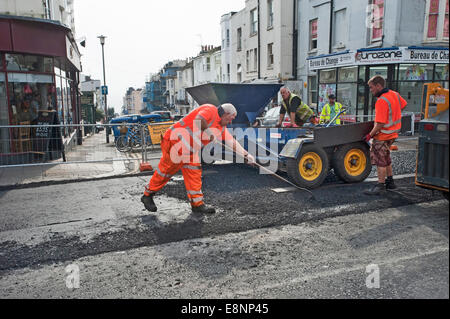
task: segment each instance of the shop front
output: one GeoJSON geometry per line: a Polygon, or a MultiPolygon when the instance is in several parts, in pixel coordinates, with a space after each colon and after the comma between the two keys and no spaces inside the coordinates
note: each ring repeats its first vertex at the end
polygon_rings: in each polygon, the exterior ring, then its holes
{"type": "Polygon", "coordinates": [[[0,164],[16,164],[26,159],[43,161],[42,154],[46,155],[53,150],[49,148],[58,147],[61,154],[63,139],[77,138],[77,133],[71,128],[58,129],[51,133],[52,139],[60,139],[60,143],[49,143],[47,150],[42,148],[39,141],[39,128],[27,128],[28,125],[55,124],[79,124],[81,116],[78,90],[79,74],[81,70],[80,55],[70,30],[60,24],[50,21],[39,19],[4,16],[0,16],[0,34],[2,38],[0,42],[0,164]]]}
{"type": "Polygon", "coordinates": [[[337,97],[337,101],[343,104],[347,110],[345,118],[348,122],[363,121],[373,118],[375,102],[367,84],[370,78],[376,75],[381,75],[386,79],[388,88],[398,91],[408,102],[405,112],[420,114],[421,110],[423,83],[438,82],[445,88],[449,88],[449,48],[415,47],[395,47],[393,48],[369,49],[362,49],[355,51],[347,51],[340,53],[315,57],[308,59],[309,71],[317,71],[317,112],[321,112],[322,108],[328,101],[328,96],[334,93],[337,97]]]}

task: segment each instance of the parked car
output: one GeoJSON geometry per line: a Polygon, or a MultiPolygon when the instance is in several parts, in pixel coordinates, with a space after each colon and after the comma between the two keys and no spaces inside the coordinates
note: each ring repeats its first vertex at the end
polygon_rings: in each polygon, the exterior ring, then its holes
{"type": "MultiPolygon", "coordinates": [[[[281,106],[277,106],[268,110],[263,117],[259,117],[256,119],[258,126],[271,127],[275,127],[277,124],[279,119],[281,106]]],[[[282,124],[282,127],[286,127],[290,122],[290,118],[289,118],[286,113],[284,120],[282,124]]]]}
{"type": "Polygon", "coordinates": [[[96,126],[95,127],[96,133],[97,133],[104,130],[104,127],[101,122],[96,122],[96,126]]]}
{"type": "Polygon", "coordinates": [[[157,114],[161,115],[164,120],[172,121],[173,119],[173,117],[170,111],[154,111],[149,114],[157,114]]]}

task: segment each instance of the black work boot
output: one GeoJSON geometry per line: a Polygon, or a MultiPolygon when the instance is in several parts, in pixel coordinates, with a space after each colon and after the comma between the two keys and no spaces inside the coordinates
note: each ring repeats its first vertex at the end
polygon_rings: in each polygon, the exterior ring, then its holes
{"type": "Polygon", "coordinates": [[[385,185],[387,190],[393,190],[397,188],[397,187],[394,182],[394,180],[392,176],[388,177],[387,177],[385,181],[385,185]]]}
{"type": "Polygon", "coordinates": [[[364,194],[369,195],[381,195],[385,193],[386,189],[386,188],[385,184],[381,183],[378,183],[375,185],[369,190],[364,191],[364,194]]]}
{"type": "Polygon", "coordinates": [[[157,207],[153,199],[154,194],[150,194],[149,196],[144,195],[141,197],[141,201],[144,205],[147,210],[151,212],[155,212],[157,211],[157,207]]]}
{"type": "Polygon", "coordinates": [[[192,206],[192,212],[194,213],[211,214],[215,214],[215,209],[211,207],[208,207],[203,204],[203,205],[198,206],[196,207],[192,206]]]}

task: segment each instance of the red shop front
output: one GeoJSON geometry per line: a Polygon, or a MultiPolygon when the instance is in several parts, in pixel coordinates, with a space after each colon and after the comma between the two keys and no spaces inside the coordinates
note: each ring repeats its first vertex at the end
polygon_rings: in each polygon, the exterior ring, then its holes
{"type": "MultiPolygon", "coordinates": [[[[38,125],[41,114],[53,115],[54,123],[67,124],[79,124],[81,119],[79,92],[79,72],[81,71],[80,54],[70,29],[57,22],[41,19],[7,16],[0,16],[0,165],[9,164],[17,164],[24,161],[24,158],[36,159],[35,153],[43,153],[36,151],[36,145],[33,145],[36,128],[10,128],[6,126],[38,125]]],[[[61,141],[69,139],[78,139],[81,143],[81,134],[72,128],[63,128],[58,130],[58,137],[61,141]]],[[[49,148],[62,148],[62,143],[52,143],[49,148]]],[[[61,153],[61,149],[50,149],[47,151],[60,151],[55,154],[61,153]]]]}

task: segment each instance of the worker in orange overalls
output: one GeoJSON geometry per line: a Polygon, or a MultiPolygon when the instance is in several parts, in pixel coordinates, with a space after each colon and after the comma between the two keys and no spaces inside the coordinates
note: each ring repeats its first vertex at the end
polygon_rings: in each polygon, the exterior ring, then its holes
{"type": "Polygon", "coordinates": [[[381,195],[387,190],[392,190],[396,188],[393,177],[392,163],[390,153],[390,148],[398,137],[398,133],[401,129],[402,110],[406,107],[407,103],[398,92],[385,88],[385,79],[378,75],[370,79],[368,83],[371,92],[377,99],[375,106],[375,124],[371,132],[364,137],[364,141],[368,142],[373,139],[370,151],[372,165],[377,166],[378,182],[372,189],[363,192],[367,195],[381,195]]]}
{"type": "Polygon", "coordinates": [[[187,194],[191,204],[193,212],[197,213],[214,214],[216,209],[210,207],[206,207],[203,200],[202,185],[201,174],[202,176],[202,169],[200,159],[201,148],[206,145],[215,140],[223,141],[239,155],[243,156],[246,162],[251,163],[255,162],[253,156],[246,151],[231,135],[225,127],[234,120],[237,114],[235,107],[231,104],[227,103],[217,107],[210,104],[206,104],[197,108],[167,130],[162,139],[161,143],[162,157],[159,164],[148,185],[141,199],[146,209],[152,212],[156,212],[157,208],[153,198],[156,192],[160,191],[175,174],[181,169],[183,176],[187,194]]]}

